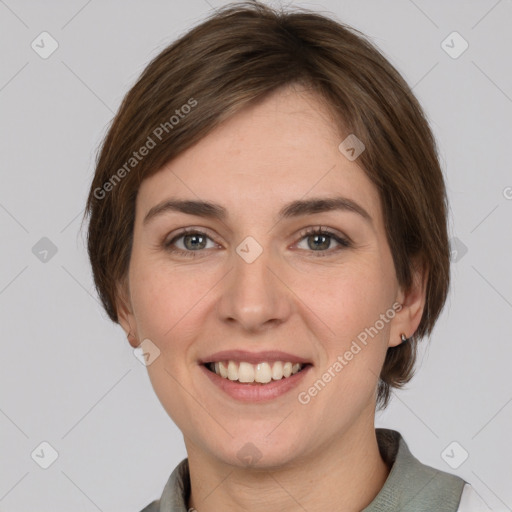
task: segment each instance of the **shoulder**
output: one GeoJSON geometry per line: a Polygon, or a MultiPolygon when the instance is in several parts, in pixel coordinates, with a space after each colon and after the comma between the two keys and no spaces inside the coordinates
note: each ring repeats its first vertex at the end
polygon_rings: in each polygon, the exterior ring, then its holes
{"type": "Polygon", "coordinates": [[[485,503],[480,497],[469,483],[466,483],[463,489],[459,506],[456,512],[490,512],[490,510],[485,503]]]}
{"type": "Polygon", "coordinates": [[[141,512],[160,512],[164,511],[187,512],[187,505],[190,492],[190,479],[188,463],[188,458],[185,458],[178,464],[172,472],[164,488],[160,498],[149,503],[141,512]]]}
{"type": "Polygon", "coordinates": [[[390,472],[384,486],[371,504],[363,512],[379,512],[383,510],[399,510],[403,512],[419,512],[436,510],[436,512],[457,512],[466,481],[457,476],[423,464],[412,454],[399,432],[388,429],[377,429],[377,438],[381,455],[390,468],[390,472]]]}

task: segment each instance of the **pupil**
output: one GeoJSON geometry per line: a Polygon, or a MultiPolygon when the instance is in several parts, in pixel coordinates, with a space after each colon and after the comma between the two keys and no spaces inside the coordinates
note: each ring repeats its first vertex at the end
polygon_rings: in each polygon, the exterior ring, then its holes
{"type": "Polygon", "coordinates": [[[204,241],[205,241],[203,236],[196,234],[190,234],[192,235],[187,235],[184,239],[185,246],[189,249],[191,249],[204,248],[204,241]],[[196,243],[200,238],[203,243],[202,244],[200,243],[199,245],[196,243]],[[193,240],[195,241],[191,244],[188,244],[187,242],[193,240]]]}
{"type": "Polygon", "coordinates": [[[312,248],[318,248],[327,249],[329,245],[329,237],[325,235],[314,235],[312,238],[315,240],[314,245],[312,248]],[[323,243],[317,244],[318,239],[321,239],[319,238],[323,239],[323,243]]]}

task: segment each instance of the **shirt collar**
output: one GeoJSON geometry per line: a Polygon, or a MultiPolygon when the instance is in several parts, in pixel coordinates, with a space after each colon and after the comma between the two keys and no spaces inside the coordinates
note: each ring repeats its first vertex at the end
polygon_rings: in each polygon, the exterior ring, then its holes
{"type": "MultiPolygon", "coordinates": [[[[422,507],[422,503],[427,507],[428,500],[439,491],[443,490],[447,506],[446,510],[456,510],[459,502],[464,480],[424,465],[412,455],[407,445],[399,432],[390,429],[376,428],[376,436],[381,456],[391,470],[382,488],[374,499],[362,512],[381,512],[393,510],[430,510],[422,507]]],[[[188,459],[184,459],[176,467],[168,479],[159,502],[152,502],[158,508],[149,509],[152,512],[187,512],[188,501],[190,494],[190,480],[188,459]]]]}

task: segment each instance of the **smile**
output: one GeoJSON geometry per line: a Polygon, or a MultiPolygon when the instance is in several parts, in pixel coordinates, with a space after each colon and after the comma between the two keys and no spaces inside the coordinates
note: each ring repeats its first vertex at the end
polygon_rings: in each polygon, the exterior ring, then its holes
{"type": "Polygon", "coordinates": [[[301,371],[307,364],[278,361],[270,362],[262,362],[255,364],[243,361],[225,360],[227,361],[221,361],[206,363],[207,368],[222,378],[241,383],[253,383],[266,384],[272,381],[279,381],[301,371]]]}
{"type": "Polygon", "coordinates": [[[227,396],[239,402],[252,403],[264,403],[285,395],[298,386],[313,367],[311,363],[296,363],[276,361],[271,362],[264,362],[253,364],[242,361],[238,362],[231,360],[224,360],[197,365],[214,388],[220,390],[223,396],[227,396]],[[263,380],[266,382],[259,382],[254,379],[263,380]],[[272,373],[277,378],[273,380],[272,373]]]}

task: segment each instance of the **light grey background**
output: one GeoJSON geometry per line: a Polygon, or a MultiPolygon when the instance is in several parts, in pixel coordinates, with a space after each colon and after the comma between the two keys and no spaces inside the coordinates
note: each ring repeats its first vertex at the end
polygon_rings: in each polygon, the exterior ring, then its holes
{"type": "MultiPolygon", "coordinates": [[[[98,146],[120,101],[152,57],[221,4],[222,0],[155,1],[56,1],[0,0],[0,146],[1,150],[0,223],[1,240],[0,273],[1,356],[0,361],[0,511],[137,511],[159,496],[174,466],[186,456],[181,433],[168,417],[153,392],[145,367],[135,358],[121,328],[110,323],[100,307],[93,286],[80,221],[98,146]],[[48,49],[50,40],[40,41],[45,30],[58,42],[58,49],[45,60],[30,47],[33,41],[48,49]],[[46,470],[37,465],[51,452],[40,443],[47,441],[58,453],[58,459],[46,470]],[[46,236],[58,249],[45,257],[44,246],[33,246],[46,236]]],[[[425,463],[457,474],[470,482],[494,511],[512,510],[511,375],[512,275],[510,271],[512,220],[512,178],[510,156],[512,102],[511,33],[512,4],[510,0],[451,1],[399,0],[389,1],[326,1],[295,4],[328,12],[368,34],[410,83],[427,112],[439,144],[451,205],[451,237],[457,237],[452,265],[453,283],[449,300],[430,342],[424,341],[417,374],[407,389],[397,393],[388,409],[377,417],[377,425],[400,429],[414,454],[425,463]],[[470,45],[457,59],[447,54],[441,43],[456,30],[470,45]],[[454,440],[461,446],[449,451],[452,465],[466,449],[470,457],[455,470],[440,455],[454,440]]],[[[457,53],[463,42],[452,37],[445,42],[457,53]]]]}

